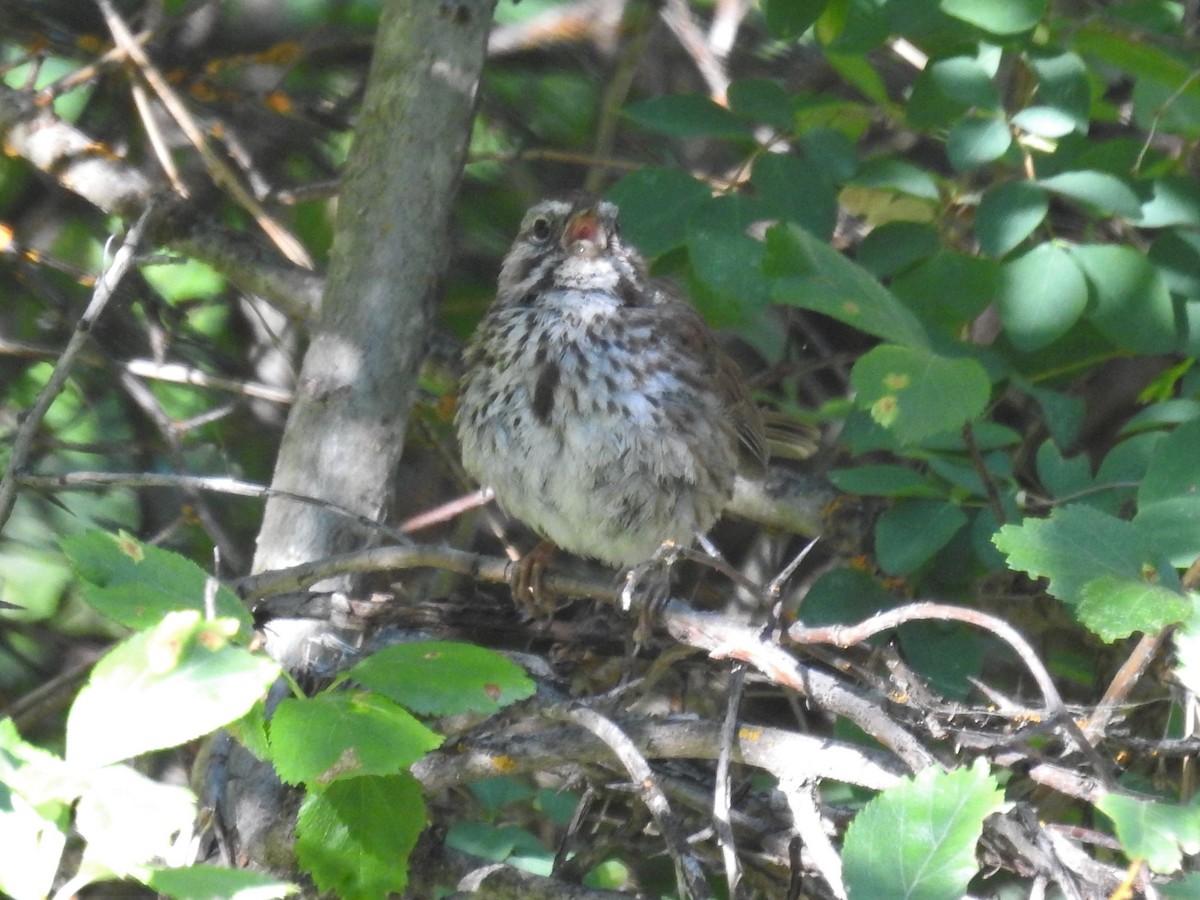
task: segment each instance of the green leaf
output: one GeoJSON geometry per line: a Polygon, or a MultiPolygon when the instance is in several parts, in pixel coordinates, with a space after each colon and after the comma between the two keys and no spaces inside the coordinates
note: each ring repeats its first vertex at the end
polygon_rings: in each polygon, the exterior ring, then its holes
{"type": "Polygon", "coordinates": [[[954,334],[984,311],[997,295],[1001,273],[1000,262],[943,248],[929,258],[894,279],[891,286],[894,293],[925,320],[943,326],[948,334],[954,334]]]}
{"type": "Polygon", "coordinates": [[[845,567],[832,569],[819,576],[806,594],[801,612],[801,618],[806,625],[813,627],[831,624],[847,624],[862,621],[879,612],[899,606],[899,599],[885,590],[875,577],[856,568],[845,567]]]}
{"type": "Polygon", "coordinates": [[[998,159],[1006,153],[1012,143],[1012,135],[1006,122],[1000,118],[967,117],[960,120],[951,127],[947,140],[947,155],[952,165],[959,171],[968,171],[998,159]]]}
{"type": "Polygon", "coordinates": [[[1023,181],[1013,181],[1001,184],[988,190],[981,199],[975,218],[975,231],[984,253],[997,257],[1003,256],[1015,248],[1038,228],[1046,218],[1049,206],[1045,191],[1035,183],[1023,181]]]}
{"type": "Polygon", "coordinates": [[[769,303],[771,284],[761,271],[765,250],[762,243],[746,233],[753,220],[763,215],[752,197],[720,197],[694,211],[687,224],[687,241],[689,258],[697,281],[705,293],[692,298],[709,323],[717,327],[730,327],[751,320],[769,303]]]}
{"type": "Polygon", "coordinates": [[[1110,642],[1127,637],[1135,632],[1154,634],[1166,626],[1184,621],[1191,612],[1191,605],[1188,599],[1175,591],[1140,580],[1104,575],[1086,583],[1082,588],[1076,614],[1081,622],[1104,641],[1110,642]]]}
{"type": "Polygon", "coordinates": [[[1071,458],[1064,457],[1054,441],[1047,438],[1038,449],[1036,457],[1036,466],[1038,478],[1051,497],[1058,498],[1073,495],[1092,488],[1094,484],[1091,461],[1086,454],[1079,454],[1071,458]]]}
{"type": "Polygon", "coordinates": [[[1134,525],[1084,505],[1074,504],[1056,510],[1048,519],[1030,519],[1019,525],[1004,525],[992,541],[1007,556],[1010,567],[1037,577],[1049,578],[1049,592],[1068,605],[1075,606],[1082,600],[1085,585],[1106,574],[1119,581],[1133,581],[1166,586],[1173,589],[1178,585],[1177,572],[1160,563],[1160,554],[1134,525]]]}
{"type": "Polygon", "coordinates": [[[947,14],[996,35],[1011,35],[1028,31],[1035,27],[1047,11],[1047,0],[1006,0],[1000,3],[993,0],[940,0],[939,7],[947,14]]]}
{"type": "Polygon", "coordinates": [[[1138,491],[1138,501],[1139,509],[1154,503],[1173,499],[1200,495],[1200,455],[1196,452],[1200,444],[1200,418],[1182,423],[1157,445],[1138,491]]]}
{"type": "Polygon", "coordinates": [[[1088,69],[1083,60],[1075,53],[1068,52],[1054,55],[1030,55],[1027,61],[1038,80],[1037,99],[1042,106],[1055,109],[1071,117],[1078,132],[1086,133],[1088,129],[1091,100],[1088,69]]]}
{"type": "Polygon", "coordinates": [[[157,892],[177,900],[274,900],[299,893],[298,886],[278,879],[266,873],[199,864],[178,868],[152,868],[140,876],[140,880],[157,892]]]}
{"type": "Polygon", "coordinates": [[[875,534],[875,546],[881,570],[893,575],[910,574],[930,560],[940,550],[947,545],[967,522],[967,517],[957,505],[943,500],[912,499],[898,501],[883,513],[876,525],[875,534]]]}
{"type": "Polygon", "coordinates": [[[1084,275],[1070,254],[1057,245],[1046,243],[1038,246],[1003,265],[997,299],[998,310],[1008,338],[1017,349],[1030,352],[1049,345],[1067,332],[1081,317],[1087,305],[1088,293],[1084,275]]]}
{"type": "Polygon", "coordinates": [[[296,856],[303,868],[311,874],[318,888],[344,900],[373,900],[403,891],[407,882],[409,857],[418,837],[425,827],[427,816],[419,785],[409,773],[388,776],[364,776],[335,782],[325,790],[307,795],[301,806],[297,821],[296,856]]]}
{"type": "Polygon", "coordinates": [[[270,723],[272,759],[281,779],[290,784],[326,785],[336,780],[365,775],[388,775],[397,773],[440,745],[444,738],[423,725],[404,709],[382,696],[366,692],[326,691],[312,698],[290,698],[280,703],[270,723]]]}
{"type": "Polygon", "coordinates": [[[1113,821],[1118,840],[1130,859],[1144,859],[1152,871],[1161,874],[1170,874],[1178,871],[1183,864],[1183,854],[1192,855],[1200,852],[1200,799],[1194,798],[1189,804],[1181,805],[1157,799],[1145,799],[1117,793],[1107,793],[1094,805],[1113,821]]]}
{"type": "Polygon", "coordinates": [[[1066,172],[1050,177],[1039,179],[1037,183],[1047,190],[1060,196],[1093,207],[1102,213],[1120,215],[1135,222],[1141,217],[1141,202],[1137,195],[1126,183],[1114,176],[1104,172],[1088,170],[1066,172]]]}
{"type": "Polygon", "coordinates": [[[968,883],[978,870],[975,848],[981,834],[984,818],[1004,808],[1003,792],[981,758],[972,767],[945,772],[932,766],[880,794],[861,809],[849,826],[843,847],[844,877],[850,898],[920,898],[924,900],[958,900],[967,893],[968,883]]]}
{"type": "Polygon", "coordinates": [[[645,256],[656,257],[685,243],[685,224],[692,211],[711,198],[710,190],[678,168],[647,167],[628,174],[609,189],[606,196],[620,207],[622,232],[645,256]]]}
{"type": "Polygon", "coordinates": [[[990,382],[982,367],[974,359],[952,359],[939,356],[928,351],[885,344],[873,349],[858,360],[851,374],[851,382],[856,392],[855,402],[859,408],[868,410],[875,421],[892,431],[901,442],[912,443],[942,432],[957,430],[983,413],[990,396],[990,382]]]}
{"type": "Polygon", "coordinates": [[[757,158],[751,176],[751,181],[765,210],[782,220],[797,223],[824,241],[830,238],[837,220],[837,199],[832,185],[823,172],[804,160],[792,155],[769,153],[757,158]]]}
{"type": "Polygon", "coordinates": [[[937,252],[940,244],[938,234],[932,226],[924,223],[896,221],[885,224],[871,230],[860,243],[856,257],[858,263],[875,277],[882,277],[895,274],[907,268],[919,260],[931,256],[937,252]]]}
{"type": "Polygon", "coordinates": [[[763,122],[785,133],[791,131],[793,124],[793,98],[779,82],[765,78],[748,78],[735,81],[730,84],[727,94],[730,109],[739,117],[748,121],[763,122]]]}
{"type": "Polygon", "coordinates": [[[772,299],[782,304],[801,307],[823,313],[868,333],[916,347],[928,346],[928,339],[918,319],[863,269],[797,226],[780,224],[767,230],[764,272],[779,279],[772,291],[772,299]]]}
{"type": "Polygon", "coordinates": [[[1164,281],[1155,265],[1133,247],[1109,244],[1071,246],[1071,254],[1090,282],[1095,305],[1088,313],[1088,317],[1102,334],[1120,348],[1148,354],[1170,352],[1178,347],[1181,337],[1177,330],[1174,305],[1164,281]]]}
{"type": "Polygon", "coordinates": [[[39,898],[49,896],[66,845],[68,810],[78,793],[73,774],[61,759],[22,739],[12,720],[0,718],[0,844],[4,849],[5,865],[0,865],[0,891],[15,898],[39,898]]]}
{"type": "Polygon", "coordinates": [[[860,466],[853,468],[832,470],[829,475],[830,481],[840,490],[847,493],[862,496],[923,497],[929,498],[940,496],[945,492],[928,478],[908,467],[897,465],[878,464],[860,466]]]}
{"type": "MultiPolygon", "coordinates": [[[[99,530],[62,537],[59,543],[83,585],[83,597],[103,615],[130,628],[144,628],[158,623],[165,614],[177,610],[204,611],[206,583],[209,577],[199,566],[182,556],[138,541],[123,532],[115,536],[99,530]]],[[[252,618],[244,603],[228,588],[219,585],[216,592],[216,615],[236,619],[242,635],[248,635],[253,627],[252,618]]]]}
{"type": "Polygon", "coordinates": [[[1076,130],[1078,123],[1075,117],[1064,111],[1052,106],[1032,106],[1018,112],[1011,119],[1013,125],[1030,134],[1041,137],[1052,139],[1063,137],[1076,130]]]}
{"type": "Polygon", "coordinates": [[[97,879],[111,874],[120,877],[139,874],[142,866],[168,855],[178,834],[192,830],[195,816],[195,796],[185,787],[156,782],[128,766],[118,765],[98,769],[88,774],[87,785],[81,795],[75,810],[75,826],[86,842],[81,869],[97,879]]]}
{"type": "Polygon", "coordinates": [[[1174,639],[1176,663],[1175,676],[1186,689],[1193,693],[1200,693],[1200,594],[1193,592],[1190,596],[1192,607],[1191,615],[1175,632],[1174,639]]]}
{"type": "Polygon", "coordinates": [[[1187,567],[1200,553],[1200,457],[1196,449],[1200,444],[1200,419],[1194,419],[1179,426],[1157,445],[1138,491],[1138,512],[1133,521],[1176,566],[1187,567]]]}
{"type": "Polygon", "coordinates": [[[1160,228],[1174,226],[1184,226],[1192,228],[1200,226],[1200,190],[1194,181],[1176,176],[1168,176],[1152,180],[1152,195],[1142,206],[1139,226],[1145,228],[1160,228]]]}
{"type": "Polygon", "coordinates": [[[828,5],[829,0],[763,0],[762,7],[764,17],[769,33],[778,40],[791,41],[799,39],[814,23],[828,5]]]}
{"type": "Polygon", "coordinates": [[[862,164],[853,177],[852,183],[863,187],[888,189],[933,202],[939,201],[940,197],[937,182],[927,171],[904,160],[893,157],[876,157],[862,164]]]}
{"type": "Polygon", "coordinates": [[[1192,300],[1200,299],[1200,233],[1182,229],[1161,233],[1150,247],[1148,257],[1157,267],[1169,291],[1192,300]]]}
{"type": "Polygon", "coordinates": [[[499,862],[508,861],[516,866],[519,860],[521,869],[539,874],[549,875],[553,864],[554,854],[546,849],[536,836],[525,829],[511,825],[499,826],[482,822],[459,821],[452,826],[446,838],[447,846],[471,855],[499,862]]]}
{"type": "Polygon", "coordinates": [[[467,644],[450,642],[415,642],[386,648],[371,655],[357,664],[347,673],[348,677],[419,714],[446,716],[470,712],[491,713],[533,694],[535,685],[522,669],[505,657],[493,651],[467,644]]]}
{"type": "Polygon", "coordinates": [[[752,134],[750,127],[726,108],[720,106],[708,97],[696,94],[673,94],[652,98],[632,104],[623,111],[626,117],[646,129],[672,137],[681,138],[707,137],[714,138],[749,138],[752,134]]]}
{"type": "Polygon", "coordinates": [[[959,56],[939,60],[931,64],[928,70],[933,84],[944,96],[958,102],[963,110],[974,108],[980,110],[999,109],[1000,97],[991,73],[975,57],[959,56]]]}
{"type": "Polygon", "coordinates": [[[231,618],[205,622],[196,610],[170,613],[155,627],[133,635],[108,653],[96,665],[68,714],[66,733],[68,762],[98,767],[150,751],[175,746],[208,733],[244,715],[280,673],[277,663],[227,643],[238,627],[231,618]]]}

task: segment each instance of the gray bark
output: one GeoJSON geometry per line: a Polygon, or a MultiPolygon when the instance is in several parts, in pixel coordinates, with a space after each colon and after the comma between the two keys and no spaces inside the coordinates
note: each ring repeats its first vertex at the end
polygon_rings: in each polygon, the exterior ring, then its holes
{"type": "MultiPolygon", "coordinates": [[[[468,141],[490,14],[489,0],[417,3],[394,0],[385,8],[353,150],[347,165],[326,292],[302,369],[275,471],[273,488],[316,496],[373,519],[383,517],[393,475],[400,458],[415,372],[424,348],[435,296],[449,254],[446,228],[468,141]]],[[[362,536],[347,519],[323,509],[279,498],[267,504],[254,565],[256,571],[296,564],[360,545],[362,536]]]]}
{"type": "MultiPolygon", "coordinates": [[[[390,0],[383,11],[363,106],[343,183],[330,271],[321,309],[314,324],[276,466],[272,487],[319,498],[375,520],[383,517],[401,454],[416,370],[423,353],[439,284],[449,256],[447,226],[468,143],[493,0],[390,0]]],[[[206,801],[218,807],[221,822],[231,827],[235,860],[242,865],[288,875],[294,800],[275,778],[272,770],[234,745],[208,765],[206,801]]],[[[280,498],[267,502],[253,569],[262,571],[312,560],[365,543],[353,520],[316,507],[280,498]]],[[[319,664],[322,631],[276,619],[266,628],[268,651],[294,672],[319,664]]]]}

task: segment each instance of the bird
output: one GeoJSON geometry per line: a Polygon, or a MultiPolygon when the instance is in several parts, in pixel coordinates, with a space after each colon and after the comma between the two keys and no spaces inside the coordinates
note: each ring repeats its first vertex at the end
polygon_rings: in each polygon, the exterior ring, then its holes
{"type": "Polygon", "coordinates": [[[562,549],[624,570],[646,563],[667,543],[688,547],[713,526],[732,496],[736,476],[762,474],[768,454],[764,423],[736,364],[722,350],[702,316],[671,285],[649,277],[643,257],[621,234],[616,204],[585,192],[549,196],[529,208],[501,267],[495,299],[466,346],[455,422],[464,468],[481,486],[491,489],[501,509],[562,549]]]}

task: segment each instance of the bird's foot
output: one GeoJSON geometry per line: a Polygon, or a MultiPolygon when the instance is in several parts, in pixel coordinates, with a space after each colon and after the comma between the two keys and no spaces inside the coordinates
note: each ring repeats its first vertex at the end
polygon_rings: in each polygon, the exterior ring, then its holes
{"type": "Polygon", "coordinates": [[[674,541],[667,540],[661,545],[651,559],[634,567],[627,572],[621,595],[621,605],[624,612],[636,611],[638,620],[633,636],[636,646],[642,645],[652,632],[654,622],[670,598],[671,578],[671,569],[678,557],[679,545],[674,541]]]}
{"type": "Polygon", "coordinates": [[[553,542],[541,541],[531,550],[513,563],[509,575],[509,582],[514,601],[520,610],[534,619],[547,619],[552,618],[556,605],[556,599],[544,582],[545,572],[557,548],[553,542]]]}

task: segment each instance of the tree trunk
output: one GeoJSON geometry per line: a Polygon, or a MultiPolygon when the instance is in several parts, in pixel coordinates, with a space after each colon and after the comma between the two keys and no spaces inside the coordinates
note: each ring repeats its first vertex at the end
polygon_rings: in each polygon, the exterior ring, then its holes
{"type": "MultiPolygon", "coordinates": [[[[375,520],[383,517],[401,454],[417,366],[423,354],[436,296],[449,255],[447,226],[468,143],[492,7],[492,0],[445,0],[425,3],[391,0],[383,10],[365,96],[340,195],[336,233],[326,291],[311,334],[273,477],[275,489],[316,497],[375,520]]],[[[217,802],[222,821],[234,829],[237,863],[283,873],[290,855],[292,823],[286,796],[268,766],[255,765],[241,749],[218,746],[213,772],[226,768],[238,786],[226,781],[217,802]]],[[[361,545],[366,540],[352,518],[279,497],[267,503],[254,563],[255,572],[295,564],[361,545]]],[[[302,625],[276,620],[267,627],[269,652],[292,671],[300,673],[315,659],[316,634],[302,625]]]]}

